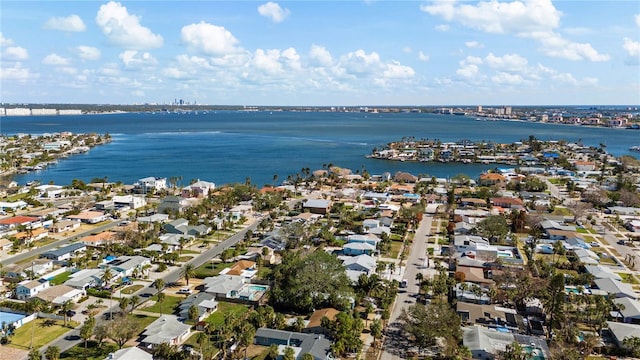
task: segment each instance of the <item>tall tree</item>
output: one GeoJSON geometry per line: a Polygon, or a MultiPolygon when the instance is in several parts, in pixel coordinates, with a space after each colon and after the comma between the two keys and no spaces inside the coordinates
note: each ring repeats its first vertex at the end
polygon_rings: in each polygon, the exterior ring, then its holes
{"type": "Polygon", "coordinates": [[[189,287],[189,281],[190,279],[195,277],[196,275],[196,270],[194,266],[194,265],[189,263],[184,265],[181,271],[181,277],[185,279],[187,287],[188,285],[189,287]]]}
{"type": "Polygon", "coordinates": [[[94,332],[94,328],[96,324],[96,321],[93,315],[89,315],[83,324],[80,329],[80,338],[84,340],[84,344],[85,354],[86,357],[87,347],[87,343],[89,339],[90,339],[94,332]]]}
{"type": "Polygon", "coordinates": [[[418,347],[419,351],[429,346],[436,345],[437,338],[446,338],[451,337],[460,340],[462,336],[460,325],[460,318],[450,307],[446,302],[438,301],[427,306],[420,304],[416,304],[402,310],[400,320],[403,324],[403,331],[409,335],[409,340],[418,347]]]}
{"type": "Polygon", "coordinates": [[[60,348],[57,346],[53,345],[48,347],[45,351],[45,356],[47,360],[58,360],[60,357],[60,348]]]}

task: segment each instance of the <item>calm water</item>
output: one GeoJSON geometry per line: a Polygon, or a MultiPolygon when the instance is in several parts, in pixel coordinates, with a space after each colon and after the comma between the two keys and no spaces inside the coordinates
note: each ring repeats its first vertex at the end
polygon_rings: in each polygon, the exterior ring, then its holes
{"type": "Polygon", "coordinates": [[[88,181],[95,177],[108,177],[109,181],[133,182],[142,177],[153,176],[167,177],[182,176],[184,185],[192,179],[201,179],[221,184],[246,181],[247,177],[255,185],[272,184],[274,175],[278,175],[278,183],[308,167],[312,170],[323,168],[323,164],[331,164],[356,170],[366,169],[373,174],[403,170],[418,175],[445,177],[463,173],[476,176],[491,166],[487,165],[395,162],[364,158],[373,148],[407,137],[455,141],[464,139],[503,142],[519,141],[533,135],[540,139],[565,139],[571,141],[581,140],[588,145],[606,144],[609,152],[618,156],[624,154],[633,155],[627,148],[640,144],[640,131],[518,122],[477,121],[468,117],[413,113],[401,114],[254,112],[218,111],[198,114],[140,113],[72,116],[0,117],[0,131],[3,135],[22,133],[38,134],[65,131],[80,133],[94,132],[112,134],[112,143],[94,148],[87,153],[66,159],[42,171],[14,177],[20,183],[35,180],[67,185],[74,178],[88,181]]]}

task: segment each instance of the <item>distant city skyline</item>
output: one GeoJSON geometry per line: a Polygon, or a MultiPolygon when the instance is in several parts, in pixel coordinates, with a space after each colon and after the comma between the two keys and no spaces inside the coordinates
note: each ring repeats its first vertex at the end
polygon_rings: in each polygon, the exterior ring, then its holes
{"type": "Polygon", "coordinates": [[[0,101],[4,103],[170,104],[177,100],[199,104],[310,106],[405,105],[427,106],[464,104],[545,105],[636,105],[640,103],[640,4],[634,0],[580,2],[540,0],[506,1],[281,1],[277,2],[233,1],[1,1],[0,8],[0,101]]]}

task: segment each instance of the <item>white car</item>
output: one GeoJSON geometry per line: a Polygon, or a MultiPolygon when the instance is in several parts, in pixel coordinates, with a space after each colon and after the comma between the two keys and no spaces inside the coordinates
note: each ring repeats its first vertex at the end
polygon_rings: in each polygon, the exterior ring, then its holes
{"type": "Polygon", "coordinates": [[[182,288],[177,291],[177,294],[187,294],[187,295],[192,293],[192,290],[188,288],[182,288]]]}
{"type": "Polygon", "coordinates": [[[593,247],[600,247],[600,243],[595,241],[591,242],[590,241],[590,245],[593,247]]]}

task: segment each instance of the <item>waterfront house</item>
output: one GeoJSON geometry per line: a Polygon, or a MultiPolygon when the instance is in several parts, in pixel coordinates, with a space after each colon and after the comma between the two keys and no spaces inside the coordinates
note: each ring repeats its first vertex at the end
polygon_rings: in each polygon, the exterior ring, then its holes
{"type": "Polygon", "coordinates": [[[206,197],[211,191],[215,189],[215,183],[211,182],[203,181],[199,180],[183,188],[182,187],[181,195],[182,197],[189,198],[189,197],[200,198],[206,197]]]}
{"type": "Polygon", "coordinates": [[[333,360],[331,349],[332,342],[321,335],[315,334],[307,334],[267,328],[259,328],[256,332],[254,340],[255,344],[267,347],[273,344],[278,345],[279,354],[284,354],[284,348],[291,347],[294,351],[295,360],[301,360],[304,354],[310,354],[314,360],[333,360]]]}
{"type": "Polygon", "coordinates": [[[141,346],[143,346],[152,349],[161,344],[164,343],[174,346],[180,345],[187,339],[191,332],[191,326],[183,323],[178,320],[176,316],[170,315],[162,315],[148,326],[145,329],[141,335],[140,342],[141,346]]]}
{"type": "Polygon", "coordinates": [[[16,287],[16,296],[18,300],[25,300],[34,296],[40,292],[48,288],[50,284],[48,280],[42,279],[36,280],[25,280],[19,283],[16,287]]]}
{"type": "Polygon", "coordinates": [[[144,194],[151,193],[167,189],[166,178],[154,177],[148,177],[140,179],[134,183],[134,191],[144,194]]]}
{"type": "Polygon", "coordinates": [[[481,174],[478,181],[478,185],[481,186],[488,186],[503,185],[505,181],[505,177],[503,175],[496,173],[484,173],[482,174],[481,174]]]}

